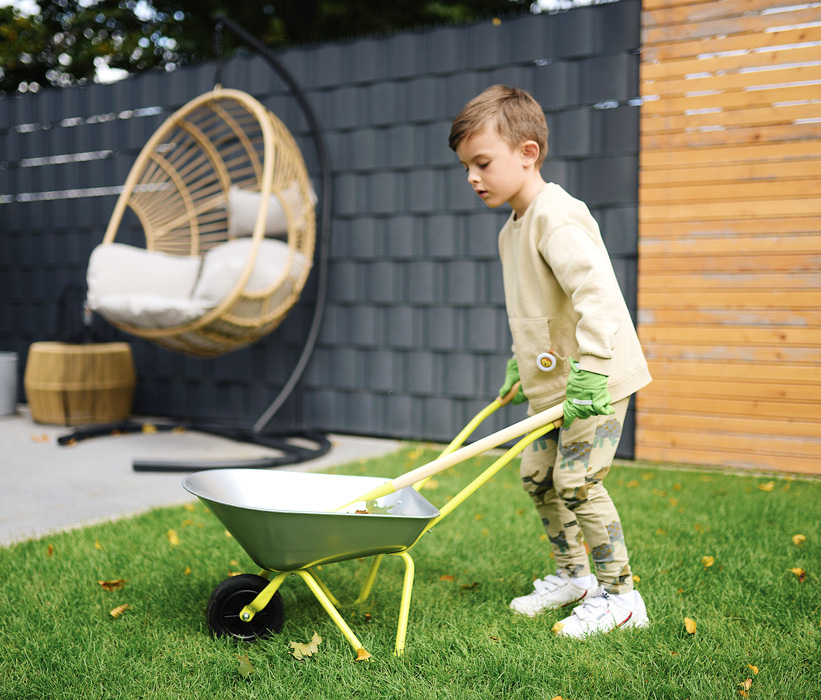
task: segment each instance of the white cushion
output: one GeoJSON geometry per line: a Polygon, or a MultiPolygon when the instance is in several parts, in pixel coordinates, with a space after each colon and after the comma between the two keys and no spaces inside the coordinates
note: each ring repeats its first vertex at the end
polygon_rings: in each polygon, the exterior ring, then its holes
{"type": "Polygon", "coordinates": [[[146,328],[166,328],[189,323],[199,318],[209,310],[206,306],[191,299],[164,296],[148,292],[126,294],[111,294],[100,297],[95,311],[111,322],[146,328]]]}
{"type": "MultiPolygon", "coordinates": [[[[232,238],[252,235],[256,222],[261,200],[261,193],[232,186],[229,190],[227,209],[228,209],[229,234],[232,238]]],[[[290,209],[295,221],[302,216],[305,203],[300,191],[298,182],[294,181],[292,185],[281,192],[280,197],[274,194],[270,195],[264,230],[266,237],[282,237],[287,235],[288,222],[283,203],[290,209]]],[[[311,187],[309,193],[312,208],[318,200],[315,193],[311,187]]]]}
{"type": "Polygon", "coordinates": [[[174,298],[189,298],[196,283],[202,262],[200,257],[172,255],[157,251],[151,251],[119,243],[112,243],[107,245],[99,245],[92,251],[87,272],[88,295],[90,303],[102,296],[113,294],[126,294],[147,292],[174,298]]]}
{"type": "MultiPolygon", "coordinates": [[[[240,238],[217,246],[205,254],[201,273],[193,293],[192,299],[212,307],[217,305],[229,295],[237,283],[248,261],[253,241],[247,238],[240,238]]],[[[285,242],[273,239],[266,239],[261,242],[256,262],[243,291],[262,291],[278,279],[288,260],[289,249],[285,242]]],[[[303,256],[297,253],[295,263],[303,264],[303,256]]]]}

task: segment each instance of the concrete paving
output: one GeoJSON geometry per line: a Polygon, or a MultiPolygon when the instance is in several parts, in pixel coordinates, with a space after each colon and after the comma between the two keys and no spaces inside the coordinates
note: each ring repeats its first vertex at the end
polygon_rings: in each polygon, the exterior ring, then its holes
{"type": "MultiPolygon", "coordinates": [[[[44,425],[33,422],[25,406],[19,406],[15,414],[0,417],[0,546],[57,531],[134,514],[158,506],[179,504],[196,500],[181,487],[183,473],[135,472],[132,467],[133,460],[251,460],[279,454],[267,448],[236,442],[198,432],[137,434],[88,439],[71,446],[58,446],[57,438],[73,431],[71,427],[44,425]]],[[[400,448],[399,441],[330,434],[332,449],[328,454],[315,460],[279,468],[303,471],[317,471],[390,453],[400,448]]]]}

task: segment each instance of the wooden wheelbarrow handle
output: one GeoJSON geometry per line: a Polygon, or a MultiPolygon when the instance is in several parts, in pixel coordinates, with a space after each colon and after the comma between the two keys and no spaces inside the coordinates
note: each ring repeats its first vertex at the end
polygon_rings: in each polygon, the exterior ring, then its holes
{"type": "Polygon", "coordinates": [[[357,502],[374,500],[409,486],[483,453],[515,438],[552,423],[557,428],[561,423],[563,412],[561,403],[535,415],[520,421],[462,448],[443,456],[387,482],[338,508],[337,512],[345,509],[357,502]]]}

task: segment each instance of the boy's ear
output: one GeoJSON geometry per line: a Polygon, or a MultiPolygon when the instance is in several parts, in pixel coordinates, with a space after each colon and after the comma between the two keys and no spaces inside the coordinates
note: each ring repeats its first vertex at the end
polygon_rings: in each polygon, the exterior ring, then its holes
{"type": "Polygon", "coordinates": [[[522,145],[522,153],[526,165],[535,164],[538,160],[540,153],[540,147],[535,141],[529,140],[522,145]]]}

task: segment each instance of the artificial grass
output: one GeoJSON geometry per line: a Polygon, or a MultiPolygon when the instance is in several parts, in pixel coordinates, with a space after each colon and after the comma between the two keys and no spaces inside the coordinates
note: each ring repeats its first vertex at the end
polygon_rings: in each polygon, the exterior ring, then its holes
{"type": "MultiPolygon", "coordinates": [[[[552,571],[548,544],[513,465],[505,469],[412,548],[416,574],[406,651],[400,658],[392,655],[403,567],[397,558],[387,557],[367,604],[343,605],[355,599],[369,561],[350,561],[322,567],[322,578],[343,603],[341,611],[374,658],[356,663],[353,651],[301,581],[292,576],[282,587],[286,619],[281,635],[253,644],[239,644],[209,635],[204,611],[213,588],[233,572],[257,572],[251,560],[203,505],[156,509],[140,516],[0,548],[0,699],[85,698],[520,698],[674,698],[772,698],[821,698],[821,604],[818,585],[821,560],[821,481],[659,468],[631,463],[617,465],[605,481],[622,515],[634,573],[652,622],[648,630],[623,630],[585,641],[554,638],[550,627],[567,612],[527,619],[511,614],[507,601],[530,590],[532,580],[552,571]],[[323,638],[315,655],[299,662],[289,652],[289,641],[307,643],[315,630],[323,638]],[[125,579],[122,589],[108,592],[96,582],[125,579]],[[240,658],[246,657],[254,671],[241,675],[240,658]],[[697,622],[695,635],[685,630],[685,616],[697,622]],[[130,606],[117,619],[108,612],[122,605],[130,606]],[[803,582],[792,568],[806,571],[803,582]],[[795,545],[793,535],[807,538],[795,545]]],[[[337,469],[341,473],[393,477],[436,456],[435,452],[411,446],[397,454],[337,469]]],[[[439,506],[491,460],[483,457],[439,474],[424,494],[439,506]]]]}

